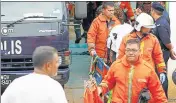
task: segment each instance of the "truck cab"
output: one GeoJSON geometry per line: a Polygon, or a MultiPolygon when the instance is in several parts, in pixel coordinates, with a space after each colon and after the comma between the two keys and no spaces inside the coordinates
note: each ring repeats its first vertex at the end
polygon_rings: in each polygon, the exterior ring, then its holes
{"type": "Polygon", "coordinates": [[[62,86],[68,82],[69,78],[70,70],[69,65],[71,61],[70,60],[69,40],[68,21],[68,11],[65,2],[1,2],[1,9],[2,7],[1,14],[1,94],[11,82],[15,79],[19,77],[33,72],[34,67],[33,66],[32,58],[32,54],[35,48],[39,46],[51,46],[56,48],[58,52],[61,61],[62,61],[58,69],[58,75],[54,79],[61,83],[62,86]]]}

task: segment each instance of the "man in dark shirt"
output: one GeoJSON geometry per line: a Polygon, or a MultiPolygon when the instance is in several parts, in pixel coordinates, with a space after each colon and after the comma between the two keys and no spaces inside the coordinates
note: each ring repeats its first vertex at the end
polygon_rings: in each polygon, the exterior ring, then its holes
{"type": "Polygon", "coordinates": [[[165,6],[166,2],[165,1],[161,1],[159,2],[164,8],[163,15],[167,20],[170,25],[170,18],[168,12],[166,10],[165,6]]]}
{"type": "MultiPolygon", "coordinates": [[[[167,63],[170,57],[171,57],[171,59],[175,60],[176,58],[176,54],[173,49],[174,48],[172,44],[171,45],[170,35],[171,31],[170,30],[170,25],[166,18],[163,15],[164,8],[163,7],[159,2],[154,2],[153,4],[152,2],[151,14],[155,21],[156,28],[155,28],[152,30],[153,34],[157,37],[160,43],[162,51],[163,51],[163,55],[166,66],[167,66],[167,63]]],[[[167,97],[168,85],[168,80],[166,77],[166,81],[162,84],[166,95],[167,97]]]]}
{"type": "Polygon", "coordinates": [[[92,22],[94,18],[94,10],[95,6],[94,8],[94,2],[89,1],[88,3],[87,1],[87,18],[84,18],[82,24],[83,29],[84,31],[82,35],[80,36],[83,37],[85,38],[85,43],[87,43],[87,33],[92,22]]]}

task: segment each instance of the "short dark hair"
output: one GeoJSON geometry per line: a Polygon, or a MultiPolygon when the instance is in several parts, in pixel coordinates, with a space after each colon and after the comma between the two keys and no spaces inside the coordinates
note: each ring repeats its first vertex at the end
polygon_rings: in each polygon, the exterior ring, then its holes
{"type": "Polygon", "coordinates": [[[109,2],[111,1],[107,2],[103,2],[102,7],[104,9],[106,9],[108,5],[109,6],[114,7],[114,2],[109,2]]]}
{"type": "Polygon", "coordinates": [[[140,49],[140,40],[138,39],[129,39],[128,41],[127,39],[126,46],[129,44],[137,44],[140,49]]]}
{"type": "Polygon", "coordinates": [[[40,46],[38,47],[34,50],[32,58],[34,67],[40,68],[46,63],[49,61],[51,61],[53,58],[55,53],[56,55],[57,51],[55,48],[54,48],[50,46],[40,46]]]}
{"type": "Polygon", "coordinates": [[[122,9],[120,8],[115,8],[114,14],[116,18],[118,18],[122,25],[123,23],[124,25],[124,16],[125,16],[122,9]]]}
{"type": "Polygon", "coordinates": [[[96,10],[96,15],[99,15],[102,11],[102,5],[100,5],[96,10]]]}

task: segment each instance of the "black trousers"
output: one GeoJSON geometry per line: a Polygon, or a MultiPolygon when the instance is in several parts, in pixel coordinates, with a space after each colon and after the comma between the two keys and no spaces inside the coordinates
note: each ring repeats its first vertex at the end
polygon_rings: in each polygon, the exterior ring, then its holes
{"type": "MultiPolygon", "coordinates": [[[[170,57],[170,51],[166,50],[164,52],[163,50],[163,55],[164,61],[166,65],[166,69],[168,72],[168,61],[170,57]]],[[[167,98],[168,98],[168,81],[167,72],[166,75],[166,79],[164,83],[162,85],[164,91],[167,98]]],[[[159,74],[157,70],[156,71],[159,78],[159,74]]]]}

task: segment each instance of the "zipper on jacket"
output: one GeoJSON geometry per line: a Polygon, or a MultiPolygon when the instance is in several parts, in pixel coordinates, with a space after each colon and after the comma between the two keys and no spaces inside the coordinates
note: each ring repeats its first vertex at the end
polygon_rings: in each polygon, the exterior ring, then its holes
{"type": "Polygon", "coordinates": [[[128,83],[128,103],[132,103],[131,102],[132,97],[131,99],[132,96],[132,83],[134,71],[134,67],[133,65],[130,69],[128,83]]]}

